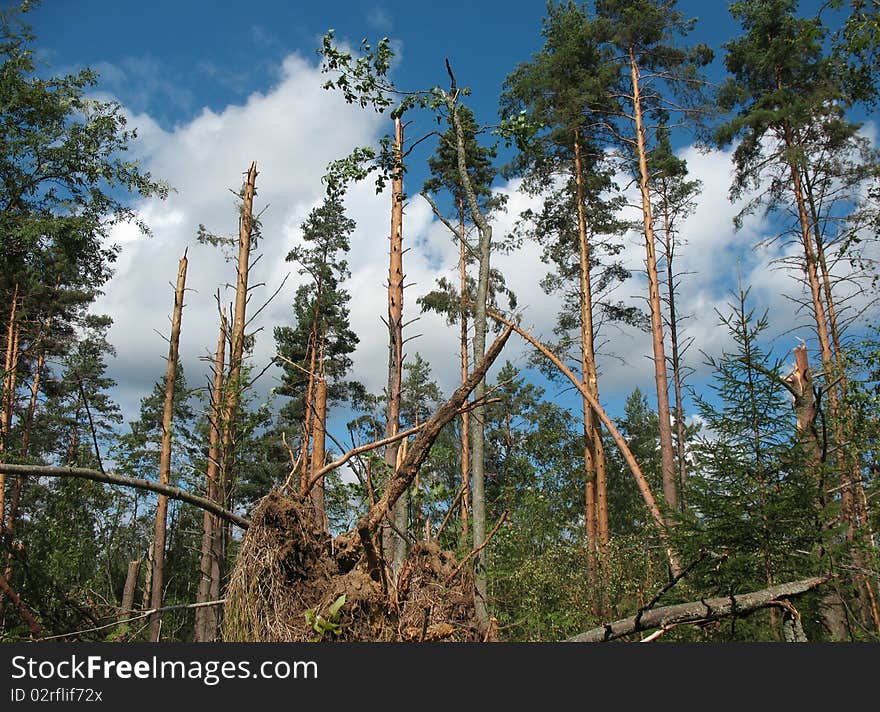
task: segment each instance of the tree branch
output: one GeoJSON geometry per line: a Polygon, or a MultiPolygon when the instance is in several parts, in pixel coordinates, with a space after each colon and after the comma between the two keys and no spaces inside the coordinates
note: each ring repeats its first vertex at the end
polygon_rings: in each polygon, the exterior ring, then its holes
{"type": "Polygon", "coordinates": [[[244,529],[248,528],[250,524],[249,520],[225,509],[217,503],[201,496],[194,495],[179,488],[147,480],[106,473],[87,468],[26,465],[0,463],[0,473],[14,475],[56,477],[73,477],[156,492],[172,499],[182,501],[209,512],[244,529]]]}
{"type": "Polygon", "coordinates": [[[587,401],[608,429],[637,482],[642,497],[656,525],[667,555],[669,566],[673,576],[679,576],[682,570],[681,565],[668,537],[668,526],[657,505],[649,485],[625,440],[605,411],[582,381],[578,379],[552,351],[545,345],[514,322],[491,310],[487,310],[488,316],[515,331],[544,355],[569,379],[587,401]]]}

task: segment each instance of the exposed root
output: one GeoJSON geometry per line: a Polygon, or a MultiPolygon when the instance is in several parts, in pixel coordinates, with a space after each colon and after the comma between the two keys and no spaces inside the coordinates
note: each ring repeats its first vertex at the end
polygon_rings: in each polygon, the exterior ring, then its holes
{"type": "Polygon", "coordinates": [[[356,555],[355,536],[349,533],[333,539],[319,527],[309,499],[272,492],[260,501],[244,539],[230,579],[222,633],[226,641],[268,642],[302,642],[314,640],[367,641],[469,641],[481,639],[475,614],[473,580],[469,572],[463,572],[445,584],[458,565],[454,555],[432,542],[417,542],[402,566],[397,583],[386,596],[380,584],[369,576],[363,558],[356,555]],[[346,600],[335,617],[330,612],[331,605],[344,595],[346,600]],[[317,617],[332,624],[326,629],[314,623],[317,617]]]}

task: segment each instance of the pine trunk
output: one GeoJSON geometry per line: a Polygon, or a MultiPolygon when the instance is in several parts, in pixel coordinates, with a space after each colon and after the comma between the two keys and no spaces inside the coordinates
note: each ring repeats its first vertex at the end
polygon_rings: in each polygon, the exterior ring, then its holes
{"type": "MultiPolygon", "coordinates": [[[[387,323],[389,334],[388,374],[386,396],[386,438],[397,434],[399,427],[402,372],[402,332],[404,285],[402,257],[403,189],[403,164],[402,159],[403,129],[400,117],[395,117],[394,166],[392,180],[391,234],[390,240],[388,284],[388,314],[387,323]]],[[[391,574],[395,578],[402,562],[399,553],[402,548],[398,536],[391,527],[386,526],[383,531],[383,548],[385,557],[390,557],[391,574]]],[[[405,492],[395,503],[391,516],[394,526],[403,532],[406,526],[407,497],[405,492]]],[[[394,475],[398,458],[399,441],[385,447],[384,455],[389,481],[394,475]]]]}
{"type": "MultiPolygon", "coordinates": [[[[474,315],[473,362],[477,364],[482,362],[485,352],[492,229],[480,209],[468,172],[463,128],[456,111],[455,98],[447,97],[447,104],[456,133],[456,148],[459,177],[474,221],[479,232],[477,291],[475,297],[474,315]]],[[[470,419],[471,471],[473,531],[474,548],[482,546],[486,539],[484,436],[483,406],[479,405],[473,409],[470,419]]],[[[484,547],[473,558],[475,581],[475,612],[480,623],[485,629],[489,624],[486,564],[488,551],[484,547]]],[[[475,402],[482,403],[486,394],[485,376],[479,381],[473,392],[475,402]]]]}
{"type": "MultiPolygon", "coordinates": [[[[598,555],[607,543],[607,506],[601,506],[606,500],[604,489],[604,457],[600,463],[601,446],[599,442],[598,425],[592,408],[586,398],[582,398],[585,486],[585,512],[588,558],[588,575],[594,585],[598,580],[598,555]],[[600,482],[599,473],[600,467],[603,475],[600,482]]],[[[594,334],[592,318],[592,300],[589,249],[584,202],[581,148],[579,130],[574,130],[574,160],[579,246],[579,296],[581,351],[581,380],[594,398],[598,398],[597,376],[593,344],[594,334]]]]}
{"type": "MultiPolygon", "coordinates": [[[[459,215],[459,234],[460,310],[460,335],[461,383],[466,382],[469,364],[467,336],[468,329],[467,306],[467,267],[464,201],[460,195],[458,199],[459,215]]],[[[461,415],[461,484],[462,494],[460,500],[461,540],[467,546],[469,535],[469,511],[468,502],[470,495],[469,479],[470,475],[469,415],[466,410],[461,415]]]]}
{"type": "MultiPolygon", "coordinates": [[[[168,486],[170,478],[174,395],[186,277],[187,259],[185,254],[180,260],[175,294],[165,386],[162,426],[162,434],[159,469],[159,482],[168,486]]],[[[154,550],[150,605],[154,610],[162,607],[167,510],[167,496],[159,495],[157,499],[157,508],[154,530],[153,549],[154,550]]],[[[161,615],[155,614],[150,617],[150,642],[158,642],[161,629],[161,615]]]]}
{"type": "MultiPolygon", "coordinates": [[[[675,413],[676,456],[678,468],[678,489],[680,509],[683,513],[687,508],[686,485],[687,475],[685,453],[684,417],[682,390],[681,361],[679,346],[677,316],[675,306],[675,289],[673,264],[674,246],[672,231],[672,223],[668,208],[668,196],[663,195],[664,213],[664,238],[666,257],[667,287],[669,310],[669,329],[670,335],[672,375],[675,401],[674,407],[675,413]]],[[[775,611],[771,608],[771,616],[775,616],[775,611]]]]}
{"type": "MultiPolygon", "coordinates": [[[[222,412],[221,402],[223,397],[225,362],[225,349],[227,337],[227,325],[225,313],[221,311],[221,321],[215,357],[211,399],[208,459],[206,469],[206,495],[208,499],[219,502],[220,489],[218,479],[220,453],[219,449],[222,412]]],[[[217,599],[220,588],[221,562],[217,557],[223,553],[220,544],[222,529],[219,519],[214,515],[206,511],[203,514],[203,528],[200,564],[200,577],[196,600],[197,604],[217,599]]],[[[219,609],[212,606],[205,606],[195,609],[195,623],[194,638],[196,642],[208,642],[216,640],[219,635],[219,609]]]]}
{"type": "Polygon", "coordinates": [[[140,559],[129,561],[118,620],[122,622],[126,621],[131,615],[133,611],[134,600],[141,563],[140,559]]]}
{"type": "Polygon", "coordinates": [[[663,330],[651,202],[646,148],[641,104],[639,71],[633,50],[629,52],[633,94],[633,102],[639,170],[639,184],[641,196],[646,247],[646,267],[649,286],[649,299],[659,427],[662,479],[665,501],[672,512],[678,508],[678,504],[670,414],[663,330]]]}
{"type": "MultiPolygon", "coordinates": [[[[322,372],[316,380],[315,399],[315,408],[312,435],[311,475],[313,478],[324,465],[325,455],[326,421],[327,409],[327,384],[322,372]]],[[[325,501],[325,491],[324,478],[320,478],[312,488],[310,492],[317,519],[325,531],[329,533],[329,528],[326,514],[325,501]]]]}
{"type": "MultiPolygon", "coordinates": [[[[254,219],[253,214],[257,165],[254,161],[249,168],[243,188],[242,203],[240,215],[239,247],[237,267],[236,295],[231,328],[228,372],[224,389],[225,393],[222,411],[219,456],[218,487],[218,499],[224,508],[231,509],[231,495],[235,455],[236,422],[242,390],[241,378],[242,374],[248,292],[248,278],[250,263],[251,242],[254,219]]],[[[216,549],[215,558],[221,568],[226,558],[226,549],[230,531],[229,524],[225,522],[220,525],[220,533],[214,535],[216,549]]],[[[218,583],[223,574],[221,569],[218,583]]]]}

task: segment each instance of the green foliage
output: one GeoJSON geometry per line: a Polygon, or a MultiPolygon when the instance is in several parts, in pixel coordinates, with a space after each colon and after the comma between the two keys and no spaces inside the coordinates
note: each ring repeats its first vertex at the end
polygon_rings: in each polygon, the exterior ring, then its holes
{"type": "Polygon", "coordinates": [[[320,614],[317,609],[310,608],[305,611],[305,619],[315,632],[316,636],[312,638],[312,642],[319,642],[325,638],[328,633],[339,635],[342,629],[339,620],[342,608],[346,601],[346,595],[342,594],[328,607],[326,617],[320,614]]]}
{"type": "Polygon", "coordinates": [[[328,197],[320,206],[312,210],[301,227],[303,244],[295,246],[287,255],[287,260],[299,264],[299,272],[308,279],[297,289],[293,306],[294,326],[276,326],[274,333],[278,353],[282,356],[282,383],[274,392],[290,399],[281,409],[280,424],[287,427],[300,422],[306,413],[304,401],[310,365],[310,344],[314,343],[319,351],[323,348],[324,372],[328,382],[328,403],[345,400],[356,386],[343,380],[352,364],[350,356],[357,346],[358,338],[349,326],[349,294],[341,285],[350,275],[345,256],[350,246],[349,238],[356,224],[347,217],[341,200],[328,197]]]}

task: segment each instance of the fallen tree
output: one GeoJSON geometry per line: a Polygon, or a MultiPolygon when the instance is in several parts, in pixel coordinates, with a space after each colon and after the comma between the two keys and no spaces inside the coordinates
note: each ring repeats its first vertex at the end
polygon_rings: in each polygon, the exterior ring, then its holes
{"type": "Polygon", "coordinates": [[[191,493],[174,486],[166,485],[159,482],[107,473],[88,468],[48,466],[0,463],[0,473],[8,475],[47,477],[72,477],[91,480],[108,484],[118,485],[150,491],[167,496],[168,498],[186,502],[209,512],[246,530],[250,524],[250,520],[226,509],[214,501],[191,493]]]}
{"type": "Polygon", "coordinates": [[[381,544],[381,523],[388,520],[395,504],[414,480],[442,428],[454,418],[501,351],[513,330],[508,328],[497,338],[468,378],[420,428],[395,471],[386,482],[383,495],[361,517],[354,530],[332,537],[318,523],[310,498],[298,492],[273,491],[260,501],[253,515],[253,524],[243,539],[231,576],[224,611],[223,638],[227,641],[268,642],[298,642],[331,638],[347,641],[478,641],[485,637],[475,613],[473,576],[462,571],[455,554],[441,549],[436,540],[415,542],[402,564],[396,581],[387,575],[381,544]]]}
{"type": "MultiPolygon", "coordinates": [[[[781,584],[753,592],[688,602],[649,610],[643,610],[632,616],[589,630],[564,641],[579,643],[606,642],[639,632],[655,629],[666,629],[683,624],[699,624],[714,621],[722,618],[743,616],[763,608],[782,607],[789,616],[796,616],[787,600],[817,588],[827,581],[827,577],[815,577],[804,580],[781,584]]],[[[791,639],[800,642],[805,639],[797,621],[791,639]]]]}

